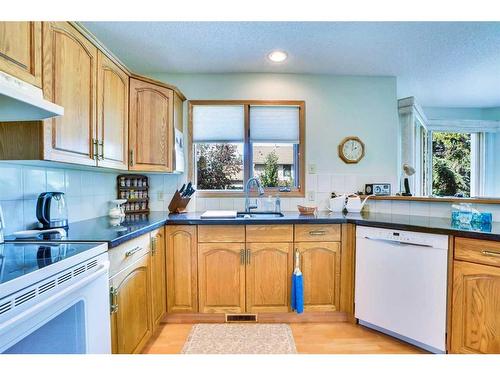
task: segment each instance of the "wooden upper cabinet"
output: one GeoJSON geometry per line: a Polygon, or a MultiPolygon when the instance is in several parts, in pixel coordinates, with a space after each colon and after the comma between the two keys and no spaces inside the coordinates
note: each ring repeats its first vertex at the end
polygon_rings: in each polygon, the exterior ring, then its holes
{"type": "Polygon", "coordinates": [[[97,140],[98,165],[100,166],[118,169],[128,169],[128,129],[129,77],[123,70],[99,50],[98,55],[97,110],[97,140]]]}
{"type": "Polygon", "coordinates": [[[167,285],[167,311],[170,313],[179,313],[198,312],[198,307],[197,242],[197,227],[190,225],[183,225],[179,226],[166,226],[166,243],[167,285]]]}
{"type": "Polygon", "coordinates": [[[290,303],[290,286],[292,270],[292,249],[293,247],[291,243],[251,243],[247,245],[247,251],[246,280],[246,311],[251,313],[266,312],[288,312],[290,303]]]}
{"type": "Polygon", "coordinates": [[[129,170],[172,172],[173,164],[173,115],[174,95],[173,90],[131,77],[130,82],[130,108],[129,141],[130,154],[129,159],[129,170]]]}
{"type": "Polygon", "coordinates": [[[114,289],[115,296],[111,298],[113,304],[116,304],[116,311],[112,313],[111,317],[112,333],[112,353],[125,354],[139,353],[152,335],[151,306],[151,287],[149,255],[145,255],[135,263],[113,277],[110,281],[110,286],[114,289]]]}
{"type": "Polygon", "coordinates": [[[151,261],[152,307],[152,315],[153,325],[156,326],[162,321],[166,313],[167,298],[166,295],[166,270],[165,272],[166,265],[165,242],[165,226],[159,229],[151,232],[151,261]]]}
{"type": "Polygon", "coordinates": [[[300,255],[300,267],[303,275],[304,291],[304,311],[338,311],[340,292],[340,243],[336,242],[303,242],[295,244],[296,248],[300,255]]]}
{"type": "Polygon", "coordinates": [[[245,265],[242,256],[245,250],[244,243],[204,243],[198,245],[198,271],[199,293],[199,312],[204,313],[241,313],[245,311],[245,265]]]}
{"type": "Polygon", "coordinates": [[[93,152],[93,140],[96,136],[96,102],[97,48],[73,27],[65,22],[43,22],[43,91],[46,98],[64,107],[65,115],[45,121],[46,131],[44,137],[44,158],[49,160],[89,165],[96,165],[93,152]]]}
{"type": "Polygon", "coordinates": [[[42,87],[42,52],[41,48],[42,44],[41,22],[0,22],[0,70],[35,86],[42,87]]]}
{"type": "Polygon", "coordinates": [[[451,353],[500,354],[500,267],[496,267],[459,261],[455,261],[453,269],[453,290],[451,342],[451,353]]]}

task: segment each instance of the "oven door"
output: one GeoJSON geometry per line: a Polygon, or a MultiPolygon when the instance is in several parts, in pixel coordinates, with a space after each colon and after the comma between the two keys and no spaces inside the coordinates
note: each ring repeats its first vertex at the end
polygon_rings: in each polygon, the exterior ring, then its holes
{"type": "Polygon", "coordinates": [[[42,299],[37,301],[0,324],[0,353],[11,354],[62,354],[111,353],[111,341],[109,307],[109,284],[108,279],[109,261],[102,262],[91,273],[80,278],[42,299]]]}

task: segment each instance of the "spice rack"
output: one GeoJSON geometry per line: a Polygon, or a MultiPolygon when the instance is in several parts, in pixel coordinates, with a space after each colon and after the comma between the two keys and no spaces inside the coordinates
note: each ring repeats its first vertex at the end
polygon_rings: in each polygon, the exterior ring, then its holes
{"type": "Polygon", "coordinates": [[[124,210],[126,215],[146,214],[149,213],[149,181],[147,176],[131,174],[125,174],[117,176],[117,191],[118,199],[125,199],[128,201],[123,204],[124,210]]]}

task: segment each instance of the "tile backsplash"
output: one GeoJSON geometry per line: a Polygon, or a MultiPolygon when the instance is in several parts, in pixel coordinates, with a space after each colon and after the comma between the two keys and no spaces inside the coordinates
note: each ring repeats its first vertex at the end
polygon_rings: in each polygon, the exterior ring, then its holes
{"type": "MultiPolygon", "coordinates": [[[[106,215],[110,206],[109,201],[116,198],[116,177],[121,173],[111,170],[95,170],[57,165],[53,166],[46,163],[41,166],[26,165],[10,162],[12,163],[0,163],[0,203],[2,207],[6,223],[6,234],[19,230],[36,228],[38,224],[36,217],[36,201],[39,194],[46,191],[61,191],[65,193],[68,207],[68,217],[70,222],[80,221],[106,215]]],[[[157,211],[166,209],[181,176],[177,175],[162,175],[152,174],[148,176],[150,180],[150,209],[157,211]],[[163,200],[159,200],[160,196],[159,192],[163,192],[163,200]]]]}

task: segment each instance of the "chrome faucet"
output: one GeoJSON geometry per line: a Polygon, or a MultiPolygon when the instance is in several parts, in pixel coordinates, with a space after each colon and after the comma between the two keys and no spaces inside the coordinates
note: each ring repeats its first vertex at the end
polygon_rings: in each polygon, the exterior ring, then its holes
{"type": "Polygon", "coordinates": [[[256,199],[254,204],[250,204],[250,198],[249,196],[251,184],[254,183],[256,186],[258,190],[259,196],[263,196],[264,194],[264,190],[260,182],[257,177],[251,177],[247,182],[245,188],[245,212],[250,212],[251,209],[253,209],[257,208],[257,201],[256,199]]]}

